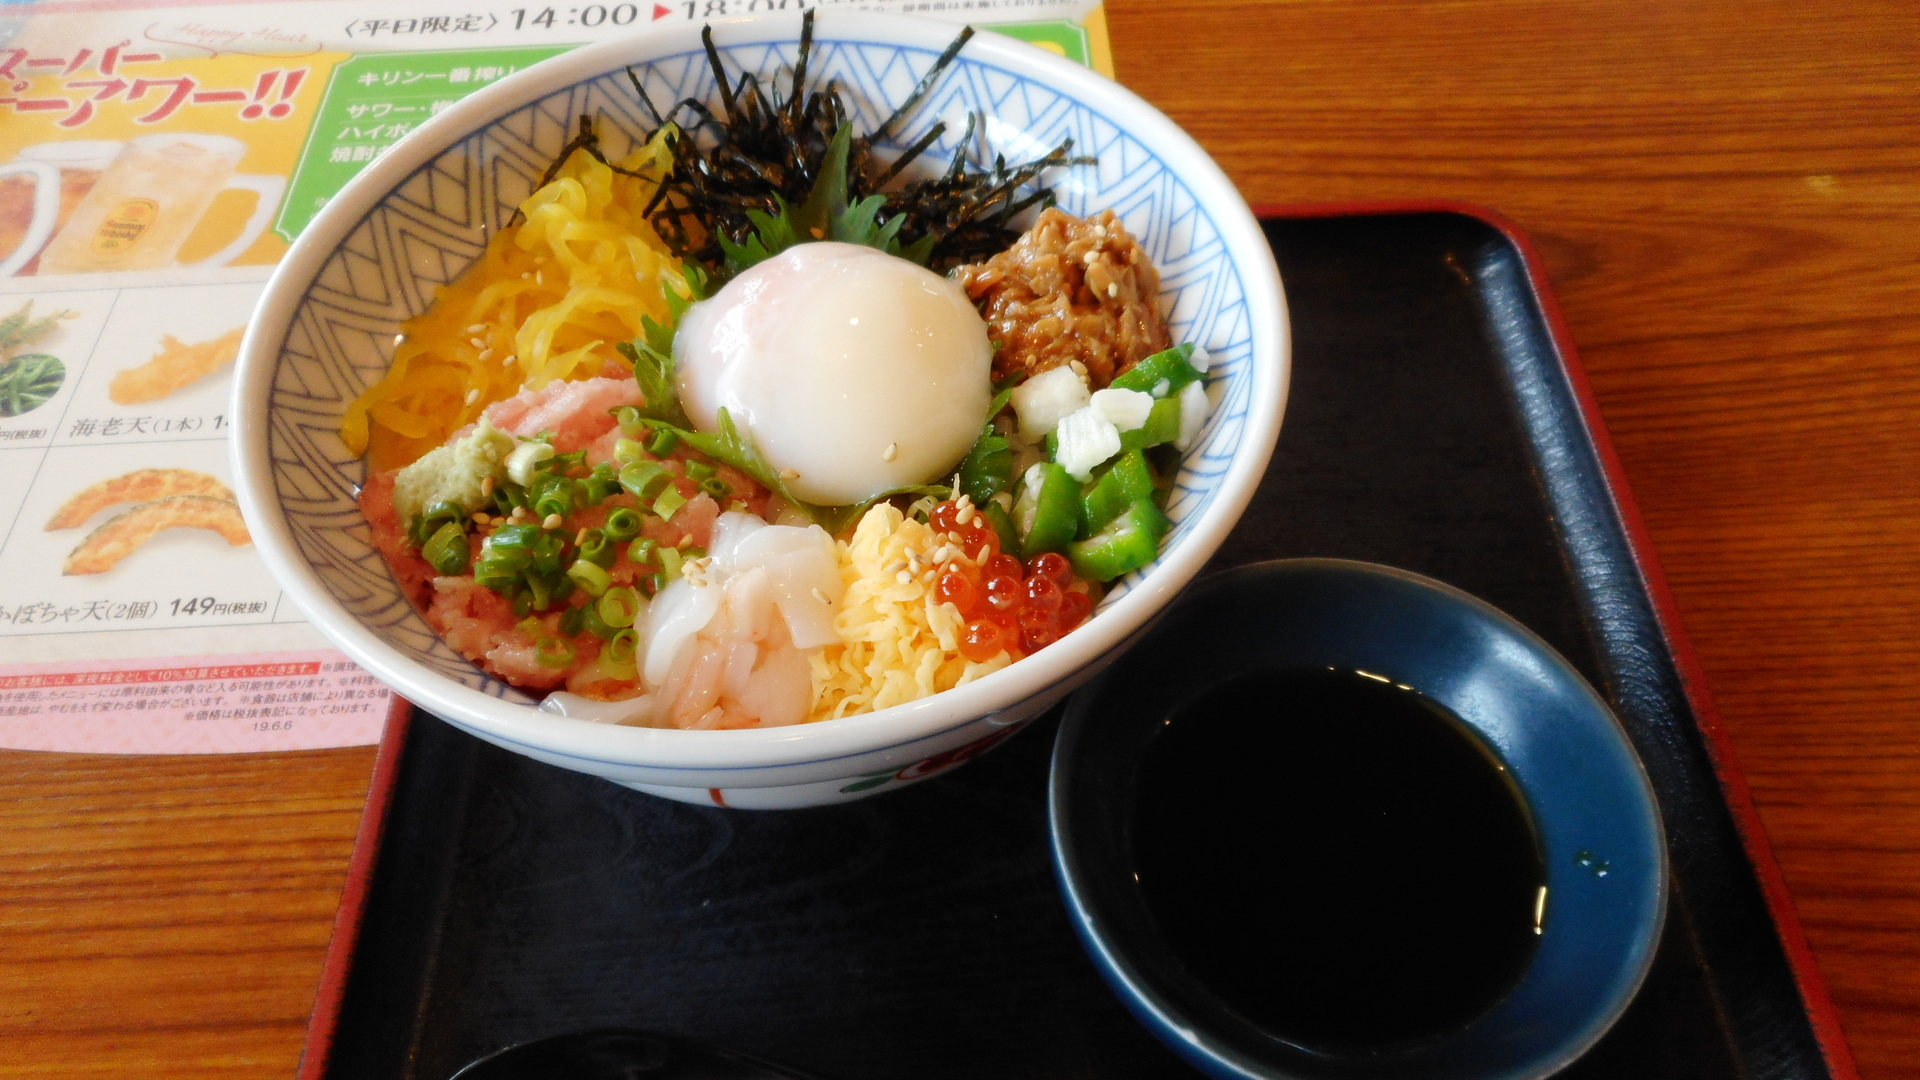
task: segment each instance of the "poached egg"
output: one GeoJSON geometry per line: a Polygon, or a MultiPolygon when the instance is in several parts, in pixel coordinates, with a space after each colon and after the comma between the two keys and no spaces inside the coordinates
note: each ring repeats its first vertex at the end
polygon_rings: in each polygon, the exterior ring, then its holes
{"type": "Polygon", "coordinates": [[[714,431],[723,407],[802,500],[824,505],[856,504],[891,489],[930,482],[947,474],[967,452],[982,429],[991,399],[991,349],[985,323],[959,285],[905,259],[872,248],[835,241],[799,244],[737,275],[714,296],[691,307],[681,319],[674,345],[677,388],[689,417],[701,430],[714,431]]]}

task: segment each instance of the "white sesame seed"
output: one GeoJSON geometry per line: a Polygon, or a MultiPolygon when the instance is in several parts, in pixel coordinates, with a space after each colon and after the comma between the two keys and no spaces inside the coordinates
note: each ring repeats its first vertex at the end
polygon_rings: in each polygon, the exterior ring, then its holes
{"type": "Polygon", "coordinates": [[[1096,250],[1089,250],[1083,257],[1083,264],[1089,266],[1093,265],[1098,260],[1099,252],[1096,250]]]}
{"type": "Polygon", "coordinates": [[[1072,360],[1069,364],[1070,369],[1083,378],[1087,377],[1088,371],[1084,363],[1078,360],[1072,360]]]}
{"type": "Polygon", "coordinates": [[[476,323],[471,325],[467,329],[467,333],[476,335],[484,334],[487,329],[486,323],[476,323]]]}
{"type": "Polygon", "coordinates": [[[913,575],[902,569],[896,576],[896,581],[900,584],[904,585],[911,584],[913,580],[913,575]]]}
{"type": "Polygon", "coordinates": [[[977,514],[971,504],[962,504],[958,512],[955,516],[956,523],[963,526],[970,524],[977,514]]]}
{"type": "Polygon", "coordinates": [[[470,341],[471,346],[476,349],[483,349],[487,347],[487,343],[483,338],[477,337],[472,337],[470,341]]]}
{"type": "Polygon", "coordinates": [[[1112,298],[1117,297],[1119,291],[1117,282],[1110,282],[1107,289],[1107,297],[1112,298]]]}
{"type": "Polygon", "coordinates": [[[583,545],[587,537],[587,528],[581,527],[576,533],[574,540],[576,546],[583,545]]]}
{"type": "Polygon", "coordinates": [[[812,596],[821,603],[826,604],[832,603],[828,597],[820,588],[816,587],[812,589],[812,596]]]}
{"type": "Polygon", "coordinates": [[[557,513],[550,513],[542,522],[543,529],[556,529],[562,526],[564,521],[561,515],[557,513]]]}
{"type": "Polygon", "coordinates": [[[898,443],[889,443],[880,456],[884,462],[893,462],[897,456],[898,448],[898,443]]]}
{"type": "Polygon", "coordinates": [[[684,550],[691,546],[693,540],[689,534],[681,538],[675,545],[676,549],[684,550]]]}
{"type": "Polygon", "coordinates": [[[490,523],[490,516],[484,512],[477,511],[472,514],[472,520],[475,525],[484,526],[490,523]]]}
{"type": "Polygon", "coordinates": [[[481,491],[483,496],[491,496],[495,487],[495,479],[491,475],[483,478],[481,485],[481,491]]]}
{"type": "Polygon", "coordinates": [[[483,362],[490,359],[493,355],[493,350],[489,348],[484,348],[480,351],[478,359],[483,362]]]}
{"type": "Polygon", "coordinates": [[[801,474],[797,471],[792,469],[784,469],[780,471],[779,476],[785,480],[791,480],[798,479],[801,474]]]}
{"type": "Polygon", "coordinates": [[[883,572],[888,573],[895,573],[905,568],[907,564],[904,560],[895,560],[886,566],[883,572]]]}
{"type": "Polygon", "coordinates": [[[465,398],[465,404],[471,406],[477,402],[480,398],[481,394],[479,388],[471,388],[468,392],[465,398]]]}

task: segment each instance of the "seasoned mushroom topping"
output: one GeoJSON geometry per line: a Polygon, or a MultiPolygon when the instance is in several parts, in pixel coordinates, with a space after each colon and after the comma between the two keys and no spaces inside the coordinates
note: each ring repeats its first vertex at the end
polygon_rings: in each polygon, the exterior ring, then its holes
{"type": "Polygon", "coordinates": [[[1083,220],[1049,207],[1013,246],[983,263],[964,265],[953,273],[982,312],[998,350],[992,370],[996,381],[1018,372],[1032,374],[1076,361],[1084,365],[1090,383],[1096,390],[1141,359],[1170,347],[1169,330],[1157,307],[1159,277],[1146,253],[1109,209],[1083,220]]]}

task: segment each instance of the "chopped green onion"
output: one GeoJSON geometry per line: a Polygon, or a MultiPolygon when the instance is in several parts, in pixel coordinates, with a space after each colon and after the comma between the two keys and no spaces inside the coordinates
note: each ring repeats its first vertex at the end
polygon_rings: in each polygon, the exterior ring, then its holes
{"type": "Polygon", "coordinates": [[[582,613],[582,625],[586,631],[603,640],[611,638],[620,628],[607,623],[599,614],[597,600],[579,609],[582,613]]]}
{"type": "Polygon", "coordinates": [[[663,572],[657,572],[639,580],[644,595],[650,598],[656,596],[666,587],[668,580],[663,572]]]}
{"type": "Polygon", "coordinates": [[[654,562],[659,546],[658,541],[650,538],[640,538],[634,540],[629,547],[628,554],[630,560],[636,564],[644,565],[654,562]]]}
{"type": "Polygon", "coordinates": [[[515,564],[514,560],[499,558],[483,558],[473,564],[473,573],[477,583],[504,594],[520,583],[523,567],[515,564]]]}
{"type": "Polygon", "coordinates": [[[624,434],[632,437],[637,437],[647,429],[639,409],[631,406],[621,406],[612,410],[612,414],[616,420],[617,425],[624,434]]]}
{"type": "Polygon", "coordinates": [[[618,551],[617,546],[610,542],[603,529],[597,528],[590,528],[585,530],[578,547],[581,558],[604,569],[610,568],[617,559],[618,551]]]}
{"type": "Polygon", "coordinates": [[[680,578],[684,560],[681,551],[675,548],[667,547],[662,547],[658,550],[659,562],[661,569],[660,575],[667,583],[680,578]]]}
{"type": "Polygon", "coordinates": [[[591,607],[590,603],[589,605],[568,608],[562,615],[559,621],[559,629],[561,634],[571,636],[579,634],[584,627],[586,616],[591,607]]]}
{"type": "Polygon", "coordinates": [[[469,565],[471,553],[466,532],[458,521],[449,521],[442,525],[434,532],[422,551],[422,557],[442,575],[454,575],[464,573],[469,565]]]}
{"type": "Polygon", "coordinates": [[[646,449],[657,457],[664,457],[675,449],[678,445],[680,440],[678,434],[670,428],[661,427],[654,428],[646,444],[646,449]]]}
{"type": "Polygon", "coordinates": [[[487,544],[490,554],[497,551],[521,548],[531,549],[539,545],[545,534],[538,526],[522,524],[509,524],[497,527],[488,539],[487,544]]]}
{"type": "Polygon", "coordinates": [[[626,465],[619,471],[618,478],[622,488],[639,499],[645,500],[651,498],[671,481],[671,473],[657,461],[642,461],[626,465]]]}
{"type": "Polygon", "coordinates": [[[525,490],[522,486],[508,481],[503,481],[496,484],[492,497],[495,513],[502,517],[509,516],[513,510],[527,506],[525,490]]]}
{"type": "Polygon", "coordinates": [[[589,595],[595,597],[602,595],[611,584],[611,577],[605,569],[583,557],[577,560],[568,568],[567,576],[589,595]]]}
{"type": "Polygon", "coordinates": [[[554,450],[550,444],[538,441],[524,441],[508,455],[504,466],[511,481],[522,486],[532,485],[536,474],[536,467],[542,462],[554,456],[554,450]]]}
{"type": "Polygon", "coordinates": [[[467,516],[467,512],[461,504],[448,500],[439,500],[429,506],[423,514],[416,515],[409,524],[409,537],[415,547],[424,547],[441,526],[450,522],[463,522],[467,516]]]}
{"type": "Polygon", "coordinates": [[[685,465],[685,474],[690,478],[698,482],[714,476],[716,471],[713,465],[697,460],[688,460],[685,465]]]}
{"type": "Polygon", "coordinates": [[[616,440],[613,456],[614,461],[623,466],[645,460],[643,445],[631,438],[623,438],[616,440]]]}
{"type": "Polygon", "coordinates": [[[732,495],[733,490],[730,484],[716,476],[710,476],[699,481],[699,487],[702,492],[717,500],[724,499],[732,495]]]}
{"type": "Polygon", "coordinates": [[[579,482],[585,492],[587,504],[597,506],[607,498],[622,491],[617,477],[617,473],[611,465],[604,463],[594,467],[593,471],[579,482]]]}
{"type": "Polygon", "coordinates": [[[545,576],[529,572],[521,577],[527,587],[527,594],[531,599],[532,610],[539,611],[549,610],[552,599],[552,585],[545,576]]]}
{"type": "Polygon", "coordinates": [[[611,678],[629,681],[638,677],[637,662],[637,634],[630,629],[616,633],[602,649],[595,662],[601,672],[611,678]]]}
{"type": "Polygon", "coordinates": [[[631,662],[637,654],[638,640],[638,633],[631,629],[624,629],[611,638],[604,652],[617,660],[631,662]]]}
{"type": "Polygon", "coordinates": [[[557,514],[564,517],[574,510],[574,483],[566,478],[557,476],[551,478],[538,488],[533,501],[533,511],[542,519],[557,514]]]}
{"type": "Polygon", "coordinates": [[[671,520],[674,514],[688,502],[687,498],[681,494],[675,486],[668,486],[655,498],[652,504],[652,511],[665,520],[671,520]]]}
{"type": "Polygon", "coordinates": [[[553,457],[536,466],[561,476],[567,476],[573,466],[584,465],[586,455],[584,449],[563,454],[557,454],[553,457]]]}
{"type": "Polygon", "coordinates": [[[575,653],[571,644],[559,638],[550,636],[540,638],[535,645],[535,659],[542,666],[550,668],[563,668],[572,663],[575,653]]]}
{"type": "Polygon", "coordinates": [[[607,590],[598,600],[595,606],[601,620],[613,627],[631,627],[640,613],[640,597],[631,587],[616,586],[607,590]]]}
{"type": "Polygon", "coordinates": [[[515,593],[513,597],[513,611],[516,616],[525,616],[531,612],[533,601],[533,597],[529,592],[521,591],[515,593]]]}
{"type": "Polygon", "coordinates": [[[638,535],[644,522],[639,513],[627,507],[616,507],[608,513],[603,529],[607,539],[616,542],[624,542],[638,535]]]}
{"type": "Polygon", "coordinates": [[[536,639],[546,634],[547,629],[545,624],[542,620],[532,617],[525,617],[514,627],[525,636],[536,639]]]}

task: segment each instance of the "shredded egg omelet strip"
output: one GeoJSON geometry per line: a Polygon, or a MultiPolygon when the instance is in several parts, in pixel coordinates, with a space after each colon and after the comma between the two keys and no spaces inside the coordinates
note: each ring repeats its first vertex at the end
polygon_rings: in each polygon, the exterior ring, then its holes
{"type": "Polygon", "coordinates": [[[585,152],[574,151],[555,177],[521,204],[523,220],[494,234],[481,258],[452,284],[441,288],[429,309],[402,325],[402,337],[387,375],[350,404],[342,420],[341,434],[351,452],[364,455],[375,472],[407,465],[477,418],[486,405],[556,380],[608,374],[609,365],[625,366],[614,345],[640,335],[641,316],[667,321],[662,282],[679,282],[680,265],[643,214],[671,158],[660,135],[616,164],[640,178],[617,173],[585,152]]]}
{"type": "Polygon", "coordinates": [[[977,664],[958,654],[958,640],[966,622],[955,607],[934,596],[938,565],[916,576],[899,570],[943,545],[932,528],[884,502],[867,510],[850,539],[838,544],[845,594],[834,624],[841,640],[811,655],[814,698],[809,720],[821,720],[878,710],[954,688],[1009,665],[1013,660],[1004,652],[977,664]]]}

